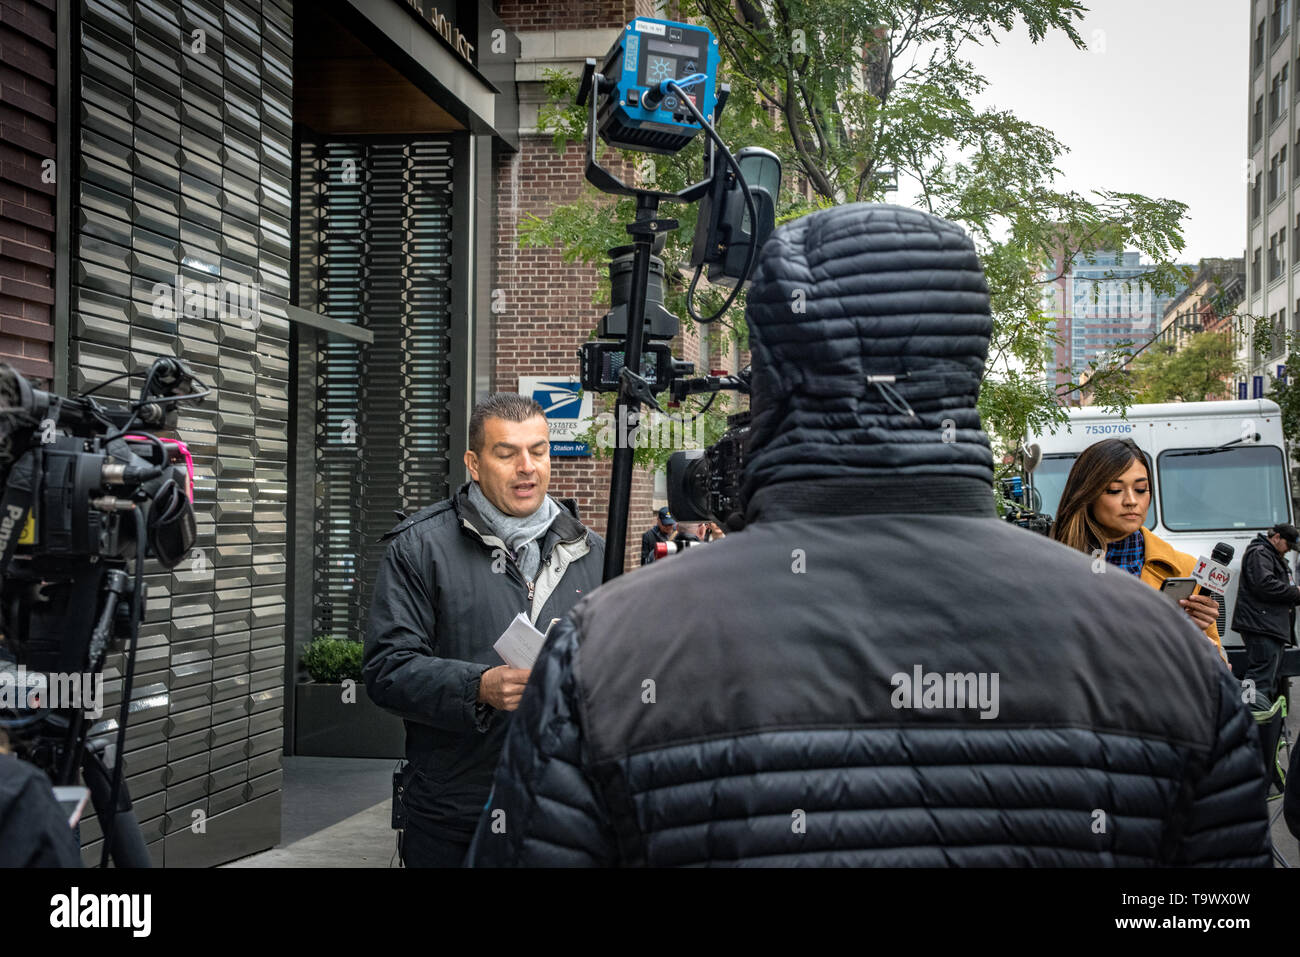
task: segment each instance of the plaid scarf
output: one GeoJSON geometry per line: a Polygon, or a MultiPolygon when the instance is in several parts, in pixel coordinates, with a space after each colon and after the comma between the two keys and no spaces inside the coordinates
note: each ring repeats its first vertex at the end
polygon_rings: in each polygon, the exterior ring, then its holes
{"type": "Polygon", "coordinates": [[[1145,560],[1144,540],[1141,528],[1126,538],[1111,543],[1107,546],[1106,561],[1111,564],[1117,566],[1135,576],[1140,576],[1145,560]]]}

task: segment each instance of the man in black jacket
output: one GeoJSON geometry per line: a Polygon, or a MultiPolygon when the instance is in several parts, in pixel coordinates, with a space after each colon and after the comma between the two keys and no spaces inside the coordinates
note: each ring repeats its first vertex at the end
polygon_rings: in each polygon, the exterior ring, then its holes
{"type": "Polygon", "coordinates": [[[652,564],[656,559],[656,544],[663,542],[684,541],[699,542],[699,538],[680,529],[668,506],[658,509],[656,525],[645,532],[642,537],[641,558],[642,566],[652,564]]]}
{"type": "Polygon", "coordinates": [[[379,571],[367,621],[363,673],[371,699],[405,719],[408,767],[403,799],[408,816],[402,854],[407,866],[456,866],[462,861],[484,803],[509,721],[529,678],[529,671],[504,666],[492,645],[517,615],[524,612],[541,631],[601,583],[604,542],[546,493],[549,480],[549,434],[542,408],[530,398],[501,392],[478,404],[471,417],[466,464],[472,479],[451,498],[411,515],[384,537],[390,543],[379,571]]]}
{"type": "Polygon", "coordinates": [[[747,526],[725,540],[607,584],[557,626],[539,658],[508,739],[469,860],[478,865],[1268,865],[1265,793],[1257,734],[1234,681],[1188,617],[1130,575],[1094,574],[1089,557],[998,520],[993,512],[992,455],[975,406],[992,328],[987,288],[972,242],[958,226],[919,211],[860,203],[817,212],[782,226],[763,247],[747,307],[753,363],[751,431],[742,481],[747,526]]]}
{"type": "Polygon", "coordinates": [[[1300,534],[1294,526],[1280,522],[1265,533],[1260,533],[1247,547],[1243,555],[1238,593],[1231,627],[1240,633],[1247,651],[1248,667],[1243,681],[1251,682],[1254,694],[1253,709],[1268,711],[1278,691],[1277,678],[1285,644],[1293,639],[1296,605],[1300,603],[1300,587],[1292,584],[1285,558],[1288,551],[1296,549],[1300,534]]]}

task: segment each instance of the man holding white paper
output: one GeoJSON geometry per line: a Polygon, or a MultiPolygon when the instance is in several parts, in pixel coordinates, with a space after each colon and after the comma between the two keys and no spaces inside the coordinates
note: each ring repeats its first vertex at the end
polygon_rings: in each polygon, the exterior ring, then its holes
{"type": "MultiPolygon", "coordinates": [[[[541,406],[523,395],[499,393],[478,404],[471,417],[465,463],[472,479],[451,498],[411,515],[385,536],[389,546],[379,572],[367,621],[363,674],[372,700],[405,719],[408,763],[397,810],[407,815],[401,852],[406,866],[457,866],[464,857],[478,816],[486,800],[511,714],[518,707],[530,674],[527,668],[511,667],[494,645],[511,631],[511,648],[537,648],[536,639],[519,643],[519,616],[526,630],[544,630],[601,583],[604,541],[581,524],[575,513],[546,494],[549,481],[549,431],[541,406]]],[[[531,662],[511,653],[514,663],[531,662]]]]}

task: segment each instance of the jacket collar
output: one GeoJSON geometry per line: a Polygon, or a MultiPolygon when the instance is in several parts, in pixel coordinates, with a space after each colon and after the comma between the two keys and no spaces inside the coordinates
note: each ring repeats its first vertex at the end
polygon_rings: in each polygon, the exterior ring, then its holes
{"type": "Polygon", "coordinates": [[[1248,547],[1256,546],[1265,549],[1267,553],[1273,558],[1277,560],[1285,567],[1287,555],[1279,555],[1273,545],[1268,539],[1268,535],[1261,531],[1252,541],[1248,547]]]}
{"type": "Polygon", "coordinates": [[[920,474],[901,476],[867,477],[859,476],[786,482],[763,487],[754,493],[746,508],[745,521],[777,521],[790,518],[862,514],[942,514],[995,519],[994,499],[990,483],[982,479],[966,476],[920,474]]]}
{"type": "MultiPolygon", "coordinates": [[[[541,551],[544,559],[558,542],[574,543],[585,538],[589,530],[577,519],[576,506],[569,500],[556,500],[560,507],[559,513],[551,524],[542,540],[541,551]]],[[[453,499],[453,505],[461,524],[485,543],[500,541],[471,502],[468,494],[471,483],[467,482],[458,489],[453,499]]]]}
{"type": "Polygon", "coordinates": [[[1168,570],[1170,575],[1176,574],[1182,563],[1179,559],[1180,553],[1144,526],[1141,529],[1144,542],[1144,565],[1153,563],[1161,565],[1168,570]]]}

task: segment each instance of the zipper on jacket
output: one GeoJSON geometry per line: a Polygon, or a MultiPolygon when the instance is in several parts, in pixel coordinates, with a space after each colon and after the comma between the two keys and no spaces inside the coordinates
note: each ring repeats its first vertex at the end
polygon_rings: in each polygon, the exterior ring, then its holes
{"type": "MultiPolygon", "coordinates": [[[[536,585],[535,579],[527,581],[528,593],[528,599],[530,603],[533,601],[536,585]]],[[[543,567],[550,567],[552,556],[548,556],[543,563],[543,567]]]]}

